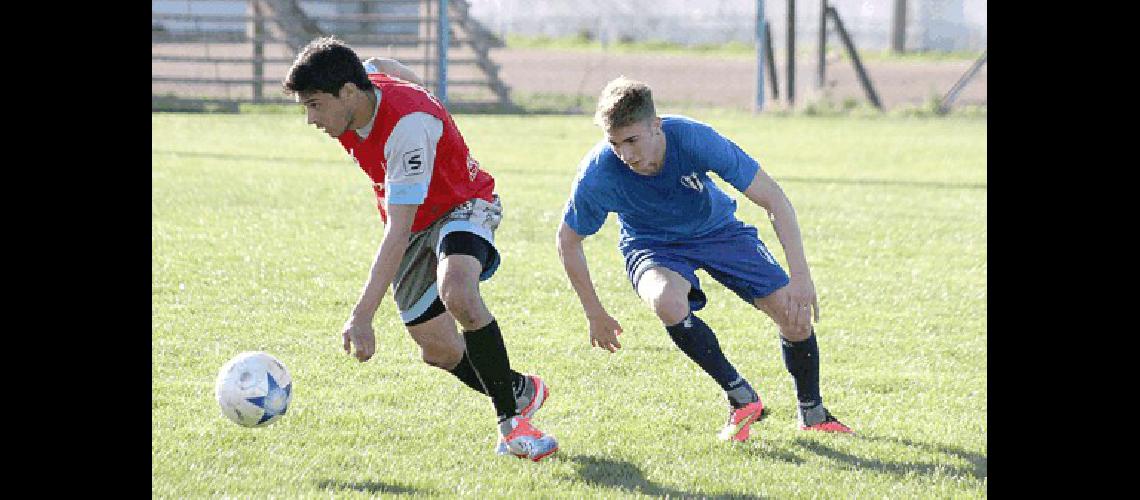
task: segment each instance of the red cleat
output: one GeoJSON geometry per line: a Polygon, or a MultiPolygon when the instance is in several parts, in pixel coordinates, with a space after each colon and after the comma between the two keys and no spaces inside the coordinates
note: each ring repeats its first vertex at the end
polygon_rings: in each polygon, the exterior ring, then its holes
{"type": "Polygon", "coordinates": [[[718,435],[718,438],[725,441],[730,441],[742,442],[747,440],[750,436],[750,431],[751,425],[765,417],[765,408],[758,399],[756,402],[750,403],[741,408],[730,410],[728,421],[718,435]]]}
{"type": "Polygon", "coordinates": [[[812,408],[806,411],[801,408],[800,415],[800,429],[825,432],[854,434],[853,430],[839,421],[825,408],[822,405],[812,408]],[[816,423],[809,425],[805,424],[806,421],[812,421],[816,423]]]}
{"type": "Polygon", "coordinates": [[[558,450],[558,443],[554,437],[539,430],[531,425],[528,418],[523,417],[513,417],[515,421],[515,427],[511,432],[502,438],[504,454],[508,454],[537,462],[552,454],[558,450]]]}
{"type": "Polygon", "coordinates": [[[529,402],[523,408],[519,409],[519,415],[531,419],[536,412],[544,405],[550,394],[549,388],[539,376],[535,375],[525,375],[531,382],[534,389],[534,393],[531,397],[529,402]]]}

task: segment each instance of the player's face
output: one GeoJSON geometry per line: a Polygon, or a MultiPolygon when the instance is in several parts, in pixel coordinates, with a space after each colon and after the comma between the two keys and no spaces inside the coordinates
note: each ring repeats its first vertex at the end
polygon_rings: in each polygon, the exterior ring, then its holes
{"type": "Polygon", "coordinates": [[[317,127],[334,138],[339,137],[347,129],[352,117],[352,113],[346,93],[342,90],[340,99],[331,94],[319,91],[309,93],[299,94],[298,99],[306,111],[306,123],[317,127]]]}
{"type": "Polygon", "coordinates": [[[664,160],[665,141],[660,118],[656,117],[652,119],[634,123],[626,126],[613,128],[606,131],[607,139],[616,155],[635,172],[642,175],[654,175],[660,171],[664,160]]]}

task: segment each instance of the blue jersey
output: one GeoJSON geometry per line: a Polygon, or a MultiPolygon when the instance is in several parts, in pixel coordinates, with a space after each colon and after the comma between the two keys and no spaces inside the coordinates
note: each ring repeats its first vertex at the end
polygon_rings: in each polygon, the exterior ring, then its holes
{"type": "Polygon", "coordinates": [[[680,115],[663,115],[661,127],[666,137],[666,150],[661,171],[651,177],[634,172],[617,156],[607,141],[600,141],[581,161],[563,217],[566,224],[581,236],[588,236],[598,231],[610,212],[616,213],[620,228],[622,245],[635,241],[681,241],[705,236],[739,223],[734,216],[737,203],[710,179],[708,172],[715,172],[719,177],[739,191],[746,190],[759,169],[758,163],[734,143],[706,124],[680,115]]]}

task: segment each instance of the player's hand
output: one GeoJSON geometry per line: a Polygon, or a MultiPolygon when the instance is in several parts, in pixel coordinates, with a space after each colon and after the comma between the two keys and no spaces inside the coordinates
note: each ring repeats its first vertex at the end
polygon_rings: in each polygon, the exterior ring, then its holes
{"type": "Polygon", "coordinates": [[[623,331],[621,325],[612,317],[606,313],[595,316],[588,316],[589,327],[590,331],[590,341],[592,346],[599,347],[609,350],[612,354],[622,347],[617,338],[623,331]]]}
{"type": "Polygon", "coordinates": [[[794,327],[810,327],[812,321],[819,322],[819,309],[818,298],[811,277],[792,276],[787,289],[787,303],[785,304],[787,316],[791,321],[794,327]]]}
{"type": "Polygon", "coordinates": [[[375,351],[375,337],[373,328],[370,321],[362,321],[356,322],[350,319],[344,326],[342,332],[343,344],[343,348],[347,354],[352,354],[352,345],[355,345],[355,357],[361,362],[367,361],[371,358],[375,351]]]}

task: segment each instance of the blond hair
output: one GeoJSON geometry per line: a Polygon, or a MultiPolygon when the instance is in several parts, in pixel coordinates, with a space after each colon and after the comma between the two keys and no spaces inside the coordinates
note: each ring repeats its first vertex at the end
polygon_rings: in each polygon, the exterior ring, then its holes
{"type": "Polygon", "coordinates": [[[594,118],[594,123],[606,130],[611,130],[656,117],[656,113],[652,98],[651,90],[646,83],[620,76],[606,84],[599,98],[594,118]]]}

